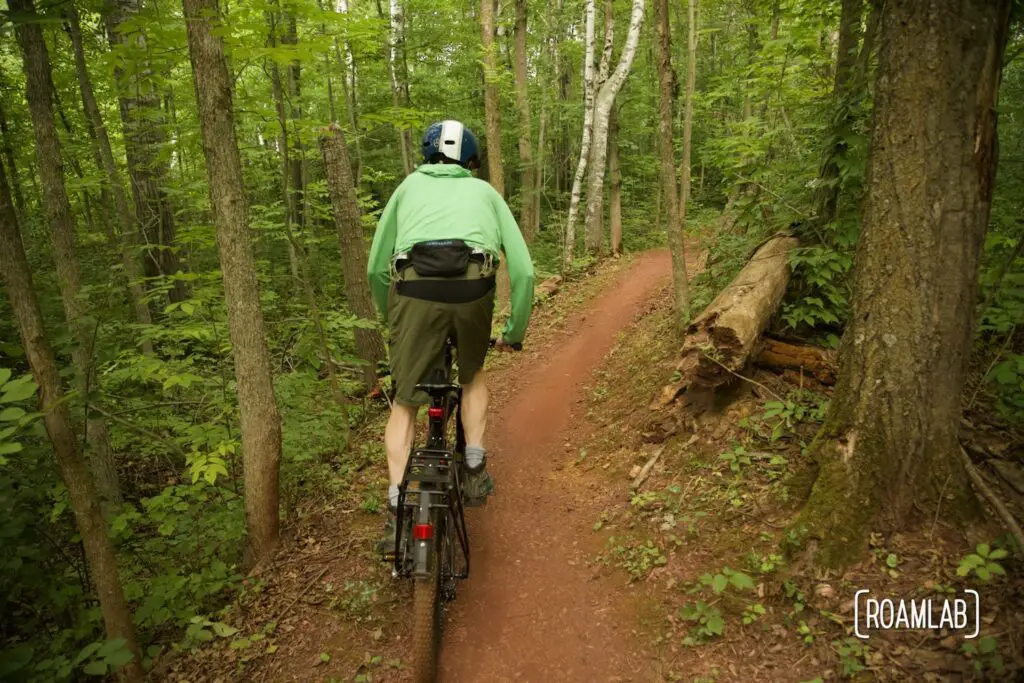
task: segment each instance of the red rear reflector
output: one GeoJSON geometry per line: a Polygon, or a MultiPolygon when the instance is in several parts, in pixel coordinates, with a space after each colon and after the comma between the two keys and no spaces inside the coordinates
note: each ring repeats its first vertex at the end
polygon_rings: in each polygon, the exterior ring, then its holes
{"type": "Polygon", "coordinates": [[[444,418],[444,407],[428,407],[428,418],[444,418]]]}
{"type": "Polygon", "coordinates": [[[433,527],[429,524],[416,524],[413,529],[414,537],[418,540],[425,540],[433,538],[433,527]]]}

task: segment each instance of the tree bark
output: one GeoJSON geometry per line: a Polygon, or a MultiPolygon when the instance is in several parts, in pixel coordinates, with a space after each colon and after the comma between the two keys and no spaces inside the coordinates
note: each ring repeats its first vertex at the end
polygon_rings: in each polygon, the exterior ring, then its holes
{"type": "MultiPolygon", "coordinates": [[[[364,321],[373,322],[377,319],[366,276],[367,256],[360,210],[343,131],[335,124],[321,133],[320,143],[339,240],[340,254],[347,302],[351,311],[364,321]]],[[[357,352],[364,363],[364,386],[368,391],[377,385],[377,367],[379,362],[386,358],[383,338],[377,328],[369,329],[355,329],[357,352]]]]}
{"type": "Polygon", "coordinates": [[[583,128],[579,159],[573,181],[570,197],[570,204],[566,223],[563,259],[563,270],[569,270],[572,265],[576,244],[575,226],[584,176],[589,158],[592,139],[595,96],[594,44],[595,40],[595,0],[585,0],[585,9],[586,15],[585,28],[584,87],[585,96],[583,128]]]}
{"type": "Polygon", "coordinates": [[[10,183],[12,187],[15,205],[18,215],[24,215],[25,209],[25,202],[20,183],[18,179],[18,169],[11,139],[11,134],[6,116],[1,101],[0,104],[0,136],[3,147],[3,151],[6,162],[9,175],[11,179],[10,183]]]}
{"type": "Polygon", "coordinates": [[[621,186],[622,182],[619,153],[619,116],[617,107],[613,107],[611,117],[609,139],[609,164],[610,186],[609,214],[611,251],[614,256],[622,253],[622,223],[621,200],[621,186]]]}
{"type": "MultiPolygon", "coordinates": [[[[99,497],[92,476],[83,459],[76,438],[69,407],[63,393],[57,363],[47,338],[27,259],[24,250],[4,169],[0,165],[0,271],[33,376],[39,388],[39,406],[47,433],[51,441],[85,553],[87,565],[99,600],[107,637],[111,639],[123,638],[134,658],[119,671],[123,679],[132,683],[143,681],[144,676],[130,612],[120,583],[116,553],[108,535],[99,497]]],[[[26,8],[25,0],[12,0],[11,7],[16,10],[26,8]]]]}
{"type": "Polygon", "coordinates": [[[777,370],[797,370],[808,376],[812,376],[823,384],[831,385],[835,383],[837,371],[837,360],[835,351],[805,344],[795,344],[765,337],[762,341],[755,359],[757,365],[777,370]]]}
{"type": "Polygon", "coordinates": [[[630,71],[639,40],[639,36],[644,16],[644,0],[633,0],[631,19],[625,43],[617,66],[601,87],[595,99],[594,110],[593,155],[587,192],[586,222],[587,226],[587,251],[593,255],[600,255],[604,249],[604,237],[601,218],[603,214],[604,180],[608,146],[607,142],[610,113],[616,97],[630,71]]]}
{"type": "Polygon", "coordinates": [[[66,189],[60,146],[53,113],[51,95],[53,88],[50,60],[41,29],[36,17],[32,0],[12,0],[11,9],[24,14],[29,20],[16,25],[17,38],[22,50],[26,80],[26,98],[28,102],[35,136],[37,161],[42,185],[45,215],[54,247],[54,258],[65,314],[70,331],[77,342],[72,354],[76,370],[76,387],[84,399],[87,455],[96,485],[105,503],[116,507],[122,501],[114,458],[105,421],[99,417],[89,417],[90,394],[97,387],[94,360],[95,324],[89,325],[87,318],[88,314],[81,299],[81,276],[75,245],[75,223],[66,189]]]}
{"type": "MultiPolygon", "coordinates": [[[[145,277],[171,277],[183,268],[175,248],[175,223],[173,209],[164,189],[168,172],[168,161],[161,159],[160,150],[166,143],[166,136],[157,122],[162,115],[159,95],[152,81],[152,67],[147,56],[139,70],[127,74],[120,61],[114,60],[114,76],[118,84],[120,113],[124,129],[124,140],[128,170],[134,199],[139,236],[145,249],[143,262],[145,277]]],[[[147,39],[133,20],[139,9],[139,0],[115,0],[104,16],[112,49],[139,49],[148,54],[147,39]]],[[[170,301],[177,302],[188,298],[188,289],[183,281],[175,280],[169,294],[170,301]]]]}
{"type": "Polygon", "coordinates": [[[839,378],[826,421],[810,449],[820,468],[809,499],[794,528],[805,535],[812,558],[824,566],[846,566],[866,551],[868,531],[892,532],[919,517],[933,519],[937,510],[959,519],[976,513],[976,503],[957,451],[961,401],[978,295],[978,270],[989,215],[996,168],[996,103],[1009,22],[1010,1],[974,0],[926,5],[908,0],[889,0],[881,15],[881,49],[876,80],[869,191],[857,253],[852,315],[841,344],[839,378]]]}
{"type": "Polygon", "coordinates": [[[269,558],[279,542],[279,466],[281,454],[281,424],[276,404],[247,215],[247,204],[235,131],[231,87],[222,38],[216,32],[222,19],[217,0],[182,0],[198,106],[201,137],[206,160],[211,202],[223,275],[230,337],[234,354],[243,453],[246,521],[248,534],[246,565],[253,566],[269,558]]]}
{"type": "Polygon", "coordinates": [[[520,215],[519,224],[527,242],[531,244],[535,236],[535,179],[536,170],[532,152],[532,126],[528,86],[526,45],[527,31],[527,11],[526,0],[515,0],[516,19],[514,36],[515,54],[515,82],[516,98],[519,111],[519,131],[518,144],[520,172],[520,215]]]}
{"type": "Polygon", "coordinates": [[[679,198],[677,193],[673,136],[673,108],[675,85],[674,73],[671,62],[670,32],[668,0],[656,0],[657,40],[657,68],[659,76],[659,136],[661,179],[659,196],[666,218],[666,230],[672,262],[676,330],[681,334],[685,328],[689,308],[683,231],[679,214],[679,198]]]}
{"type": "MultiPolygon", "coordinates": [[[[118,241],[121,261],[129,297],[136,322],[143,325],[152,325],[152,319],[148,305],[144,302],[145,292],[142,282],[142,273],[135,255],[136,239],[136,230],[125,187],[115,162],[107,130],[98,106],[85,58],[78,12],[72,3],[65,10],[68,19],[67,30],[72,41],[84,112],[95,142],[97,156],[106,179],[107,190],[111,195],[121,232],[118,241]]],[[[152,342],[145,338],[141,344],[142,351],[148,355],[154,354],[152,342]]]]}

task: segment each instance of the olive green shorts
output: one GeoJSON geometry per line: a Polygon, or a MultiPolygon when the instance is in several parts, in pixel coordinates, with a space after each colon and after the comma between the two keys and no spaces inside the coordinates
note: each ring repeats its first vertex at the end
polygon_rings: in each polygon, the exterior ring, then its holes
{"type": "MultiPolygon", "coordinates": [[[[394,285],[389,293],[388,314],[390,326],[390,365],[396,400],[407,405],[423,405],[429,400],[425,392],[415,390],[416,385],[431,380],[435,372],[444,368],[444,353],[446,338],[451,337],[455,346],[459,383],[468,384],[483,367],[491,333],[495,293],[493,285],[487,294],[475,300],[464,303],[451,303],[432,301],[398,294],[394,285]]],[[[479,279],[480,267],[472,263],[466,277],[479,279]]],[[[411,268],[406,268],[404,277],[409,280],[420,279],[411,268]]]]}

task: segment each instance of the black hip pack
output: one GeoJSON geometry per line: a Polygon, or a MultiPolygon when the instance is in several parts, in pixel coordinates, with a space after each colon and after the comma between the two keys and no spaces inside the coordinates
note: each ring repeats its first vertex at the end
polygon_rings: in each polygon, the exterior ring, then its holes
{"type": "Polygon", "coordinates": [[[453,239],[417,243],[409,250],[408,261],[404,264],[396,264],[402,269],[410,266],[419,278],[431,279],[400,279],[396,284],[396,292],[402,296],[443,303],[468,303],[484,297],[495,288],[495,279],[493,275],[485,277],[466,277],[471,260],[486,263],[486,255],[476,253],[462,240],[453,239]]]}
{"type": "Polygon", "coordinates": [[[472,248],[462,240],[452,239],[416,243],[409,252],[409,263],[420,277],[456,277],[464,275],[467,271],[470,258],[473,252],[472,248]]]}

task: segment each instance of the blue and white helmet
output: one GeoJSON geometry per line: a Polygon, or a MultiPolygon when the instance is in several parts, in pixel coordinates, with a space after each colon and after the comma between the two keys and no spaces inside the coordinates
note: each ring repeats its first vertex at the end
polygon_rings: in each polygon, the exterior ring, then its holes
{"type": "Polygon", "coordinates": [[[438,161],[438,156],[442,156],[463,166],[469,168],[479,164],[479,146],[476,138],[473,133],[460,122],[455,120],[446,120],[431,125],[425,132],[422,141],[422,150],[424,162],[431,163],[438,161]]]}

